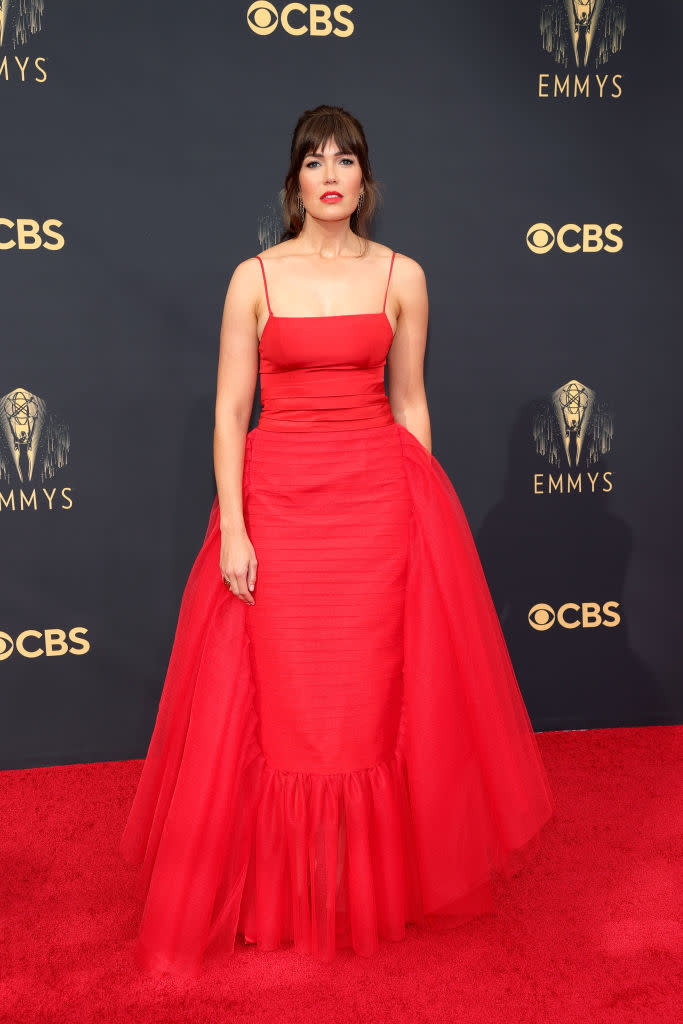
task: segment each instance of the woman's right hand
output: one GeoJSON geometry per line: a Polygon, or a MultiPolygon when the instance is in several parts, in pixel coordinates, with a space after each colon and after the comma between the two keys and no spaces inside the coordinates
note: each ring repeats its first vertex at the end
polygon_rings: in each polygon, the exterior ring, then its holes
{"type": "Polygon", "coordinates": [[[221,536],[220,571],[225,585],[230,584],[229,588],[232,594],[251,606],[255,603],[252,593],[256,582],[257,560],[253,546],[245,530],[241,534],[221,536]]]}

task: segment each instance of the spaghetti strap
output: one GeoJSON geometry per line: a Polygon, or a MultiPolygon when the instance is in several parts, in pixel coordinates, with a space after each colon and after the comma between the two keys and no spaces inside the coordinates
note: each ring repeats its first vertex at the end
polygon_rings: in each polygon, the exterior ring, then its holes
{"type": "Polygon", "coordinates": [[[390,280],[393,267],[394,259],[396,253],[392,250],[392,254],[388,279],[387,280],[387,284],[384,299],[383,312],[385,311],[386,301],[388,293],[389,285],[390,280]]]}
{"type": "Polygon", "coordinates": [[[258,254],[256,257],[260,263],[263,277],[266,298],[269,314],[273,315],[272,314],[272,310],[270,306],[267,284],[264,266],[261,258],[258,254]]]}

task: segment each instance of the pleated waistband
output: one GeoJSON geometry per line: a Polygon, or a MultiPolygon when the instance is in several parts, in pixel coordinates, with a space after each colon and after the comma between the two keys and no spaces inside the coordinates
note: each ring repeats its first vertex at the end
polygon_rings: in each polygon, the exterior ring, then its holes
{"type": "Polygon", "coordinates": [[[286,432],[345,429],[386,425],[395,421],[384,387],[384,363],[376,366],[361,368],[355,366],[348,369],[310,368],[295,369],[261,374],[261,397],[262,409],[258,424],[261,429],[286,432]]]}

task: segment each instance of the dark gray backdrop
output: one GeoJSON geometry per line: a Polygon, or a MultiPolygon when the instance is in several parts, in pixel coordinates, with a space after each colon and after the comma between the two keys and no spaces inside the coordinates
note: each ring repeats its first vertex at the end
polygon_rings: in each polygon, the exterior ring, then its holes
{"type": "MultiPolygon", "coordinates": [[[[681,518],[680,285],[680,11],[675,4],[605,4],[587,70],[593,85],[589,97],[539,96],[539,75],[575,78],[573,54],[565,69],[542,46],[539,3],[417,4],[398,0],[355,3],[348,36],[252,32],[245,4],[141,2],[128,9],[46,0],[41,29],[15,48],[8,27],[0,51],[3,148],[0,224],[3,337],[0,395],[12,397],[0,411],[2,582],[0,616],[1,759],[3,768],[142,757],[151,733],[185,581],[202,541],[214,492],[211,449],[220,315],[233,266],[278,240],[277,210],[292,128],[300,111],[324,102],[342,104],[362,120],[385,198],[373,236],[423,264],[431,302],[426,374],[435,455],[451,477],[470,521],[532,721],[537,730],[680,722],[681,518]],[[534,493],[533,480],[567,479],[564,448],[557,466],[536,451],[534,423],[555,432],[550,395],[573,379],[590,389],[612,442],[591,466],[579,462],[582,494],[534,493]],[[525,238],[536,224],[620,225],[621,251],[532,253],[525,238]],[[42,422],[32,479],[22,484],[7,430],[21,422],[22,407],[42,422]],[[545,631],[531,627],[528,613],[535,605],[575,606],[545,631]],[[592,59],[620,16],[625,18],[624,44],[596,69],[592,59]],[[609,492],[587,493],[587,472],[611,480],[609,492]],[[608,602],[618,605],[617,626],[590,611],[608,602]],[[19,509],[20,496],[36,489],[37,508],[19,509]],[[37,247],[31,247],[25,220],[39,224],[37,247]],[[50,250],[50,219],[65,243],[50,250]],[[51,510],[41,488],[57,490],[51,510]],[[608,75],[604,99],[593,84],[608,75]]],[[[566,43],[565,3],[548,6],[566,43]]]]}

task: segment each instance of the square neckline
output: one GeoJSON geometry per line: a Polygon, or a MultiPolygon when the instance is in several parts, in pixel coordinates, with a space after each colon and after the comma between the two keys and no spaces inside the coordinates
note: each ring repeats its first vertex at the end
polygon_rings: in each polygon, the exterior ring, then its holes
{"type": "Polygon", "coordinates": [[[264,337],[271,320],[321,320],[347,318],[362,317],[383,317],[389,328],[392,334],[392,343],[395,336],[395,332],[390,320],[385,310],[377,312],[332,314],[293,316],[283,316],[275,315],[270,311],[258,341],[259,348],[264,337]]]}

